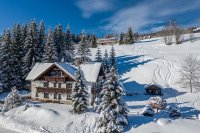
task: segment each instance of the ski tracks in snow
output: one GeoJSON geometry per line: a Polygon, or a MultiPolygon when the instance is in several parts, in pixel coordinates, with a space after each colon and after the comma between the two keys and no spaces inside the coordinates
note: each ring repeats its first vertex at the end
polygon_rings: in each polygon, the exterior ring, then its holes
{"type": "Polygon", "coordinates": [[[199,100],[200,95],[199,97],[200,94],[198,94],[197,99],[193,102],[193,106],[196,107],[197,100],[198,102],[199,100]]]}
{"type": "Polygon", "coordinates": [[[167,61],[168,63],[167,70],[168,70],[167,74],[165,78],[165,82],[166,86],[168,86],[169,87],[171,83],[172,69],[172,65],[171,61],[167,61]]]}
{"type": "Polygon", "coordinates": [[[169,86],[171,84],[171,80],[173,65],[171,61],[163,59],[158,60],[160,61],[155,62],[156,66],[155,70],[154,71],[154,75],[157,81],[161,83],[165,83],[166,86],[169,86]],[[166,72],[166,74],[162,73],[165,72],[166,72]],[[167,66],[167,70],[166,68],[167,66]]]}

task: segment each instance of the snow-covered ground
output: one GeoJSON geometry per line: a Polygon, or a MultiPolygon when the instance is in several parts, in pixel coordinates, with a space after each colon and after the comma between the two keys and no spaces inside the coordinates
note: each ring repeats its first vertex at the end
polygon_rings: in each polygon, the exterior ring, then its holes
{"type": "MultiPolygon", "coordinates": [[[[120,80],[123,84],[125,88],[125,91],[131,91],[138,94],[134,96],[124,96],[123,98],[126,102],[129,108],[129,125],[124,132],[133,133],[150,133],[154,132],[165,133],[171,132],[178,133],[189,133],[187,132],[198,133],[200,130],[200,120],[198,120],[198,116],[200,113],[200,96],[199,92],[189,93],[189,89],[184,89],[176,82],[180,81],[180,75],[179,71],[181,66],[182,61],[187,55],[191,54],[200,57],[200,38],[199,40],[200,34],[194,34],[197,38],[195,42],[192,43],[186,40],[183,44],[178,45],[174,44],[170,46],[166,46],[163,42],[161,38],[154,38],[141,41],[132,45],[114,45],[116,51],[118,66],[118,72],[120,76],[120,80]],[[147,117],[140,115],[140,113],[147,103],[150,96],[144,94],[144,86],[152,82],[157,83],[164,87],[164,94],[162,97],[166,100],[168,105],[177,104],[180,108],[182,118],[175,120],[169,119],[169,118],[165,109],[152,117],[147,117]]],[[[0,115],[0,126],[5,128],[23,132],[47,132],[49,131],[59,133],[78,133],[82,131],[91,132],[94,128],[95,124],[95,120],[98,114],[91,111],[80,115],[74,115],[70,113],[71,106],[69,105],[46,103],[33,103],[34,106],[24,111],[24,106],[11,110],[4,115],[0,115]]],[[[104,53],[104,49],[110,50],[111,46],[99,46],[104,53]]],[[[93,60],[97,49],[91,49],[93,54],[93,60]]]]}
{"type": "Polygon", "coordinates": [[[0,133],[17,133],[17,132],[5,129],[1,128],[0,129],[0,133]]]}

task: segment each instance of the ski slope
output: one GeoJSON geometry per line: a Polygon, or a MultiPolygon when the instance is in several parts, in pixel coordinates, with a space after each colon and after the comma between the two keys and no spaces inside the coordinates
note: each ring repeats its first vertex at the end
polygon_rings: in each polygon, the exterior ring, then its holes
{"type": "MultiPolygon", "coordinates": [[[[129,126],[125,129],[124,133],[153,133],[151,132],[167,133],[171,132],[178,133],[189,133],[187,132],[198,133],[200,130],[200,120],[197,118],[200,113],[200,96],[199,92],[189,93],[189,89],[182,88],[177,82],[180,81],[180,70],[182,61],[187,55],[192,54],[200,58],[200,38],[199,40],[200,34],[195,34],[196,40],[192,43],[187,40],[187,34],[184,43],[179,45],[174,44],[170,46],[167,46],[163,43],[162,38],[155,38],[143,40],[132,45],[114,45],[116,52],[118,72],[120,78],[120,82],[124,85],[125,91],[132,91],[138,95],[132,96],[124,96],[123,98],[129,108],[129,112],[128,116],[129,122],[129,126]],[[145,117],[139,114],[147,104],[147,100],[152,96],[144,95],[144,86],[153,82],[159,84],[164,87],[164,94],[162,97],[167,100],[168,105],[176,104],[180,107],[182,118],[175,120],[169,119],[166,111],[162,111],[152,117],[145,117]]],[[[51,133],[76,133],[83,131],[86,133],[91,133],[95,126],[95,121],[98,115],[89,108],[88,112],[80,115],[74,115],[70,113],[71,107],[70,105],[47,103],[33,103],[35,106],[28,109],[29,110],[24,110],[24,106],[11,110],[4,115],[0,115],[0,127],[4,127],[7,129],[25,132],[38,133],[42,132],[51,133]]],[[[106,49],[110,52],[111,46],[100,46],[102,54],[106,49]]],[[[94,59],[97,49],[93,48],[91,51],[93,56],[90,58],[94,59]]]]}

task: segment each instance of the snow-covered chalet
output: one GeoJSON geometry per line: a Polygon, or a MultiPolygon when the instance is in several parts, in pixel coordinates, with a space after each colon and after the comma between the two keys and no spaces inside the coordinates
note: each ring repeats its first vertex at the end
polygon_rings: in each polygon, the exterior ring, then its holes
{"type": "MultiPolygon", "coordinates": [[[[71,97],[72,89],[74,85],[75,81],[75,73],[77,69],[76,67],[71,65],[67,63],[36,63],[26,78],[27,81],[30,81],[31,85],[31,96],[32,100],[40,101],[45,102],[51,102],[62,103],[71,104],[71,97]]],[[[92,104],[96,96],[99,92],[99,85],[104,76],[103,68],[101,63],[89,63],[87,64],[81,64],[80,67],[83,72],[84,78],[84,82],[86,86],[89,95],[88,100],[89,103],[92,104]]]]}

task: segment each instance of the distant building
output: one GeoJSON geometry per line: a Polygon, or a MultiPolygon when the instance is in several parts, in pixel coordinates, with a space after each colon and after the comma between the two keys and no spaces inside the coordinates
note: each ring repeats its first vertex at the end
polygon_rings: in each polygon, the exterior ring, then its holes
{"type": "MultiPolygon", "coordinates": [[[[40,101],[45,102],[49,102],[64,103],[71,104],[71,97],[72,89],[74,85],[75,81],[75,73],[77,69],[76,67],[71,65],[67,63],[36,63],[36,64],[30,72],[26,78],[26,80],[31,82],[31,96],[32,100],[40,101]]],[[[99,87],[101,81],[104,77],[104,75],[103,68],[101,63],[89,63],[87,64],[81,64],[80,66],[84,76],[84,82],[86,86],[89,95],[88,100],[89,104],[92,104],[95,98],[98,94],[100,92],[99,87]]]]}
{"type": "Polygon", "coordinates": [[[159,85],[155,83],[150,83],[152,84],[149,84],[144,87],[147,95],[163,95],[162,88],[163,90],[162,86],[159,85]]]}
{"type": "Polygon", "coordinates": [[[97,40],[97,45],[109,45],[116,44],[118,41],[119,40],[115,37],[111,38],[102,38],[97,40]]]}

